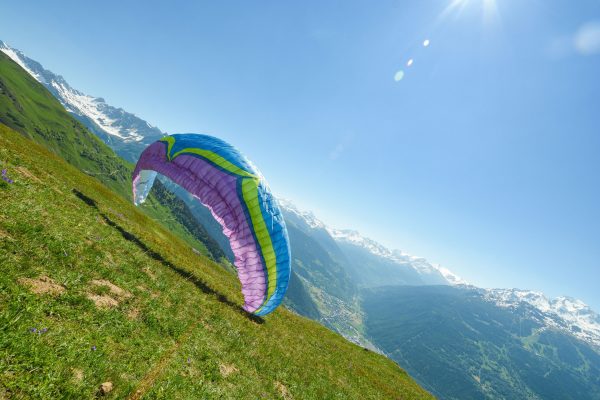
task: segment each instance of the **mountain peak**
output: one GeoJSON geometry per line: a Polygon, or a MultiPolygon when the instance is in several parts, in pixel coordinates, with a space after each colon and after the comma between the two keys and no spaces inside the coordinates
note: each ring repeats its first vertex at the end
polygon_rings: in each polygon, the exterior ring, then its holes
{"type": "Polygon", "coordinates": [[[278,198],[277,200],[280,206],[289,212],[295,215],[306,223],[310,228],[315,229],[326,229],[326,225],[315,216],[313,212],[309,211],[300,210],[291,200],[283,198],[278,198]]]}
{"type": "Polygon", "coordinates": [[[327,228],[328,231],[333,238],[340,241],[345,241],[366,249],[375,255],[391,259],[395,259],[394,252],[376,241],[361,235],[358,231],[349,229],[341,229],[327,228]]]}
{"type": "Polygon", "coordinates": [[[46,84],[47,80],[44,73],[42,73],[46,71],[40,71],[38,67],[41,67],[41,65],[34,65],[29,58],[24,55],[20,50],[12,48],[2,41],[0,41],[0,50],[8,56],[19,65],[33,77],[42,84],[46,84]]]}
{"type": "Polygon", "coordinates": [[[437,267],[438,270],[447,281],[452,285],[469,285],[469,283],[458,276],[452,272],[448,269],[439,265],[437,267]]]}
{"type": "Polygon", "coordinates": [[[600,347],[600,316],[585,303],[583,301],[566,296],[561,296],[551,299],[540,292],[518,289],[484,289],[484,295],[486,299],[503,308],[515,308],[527,305],[534,307],[541,315],[542,319],[546,326],[568,331],[568,332],[581,339],[594,344],[600,347]]]}

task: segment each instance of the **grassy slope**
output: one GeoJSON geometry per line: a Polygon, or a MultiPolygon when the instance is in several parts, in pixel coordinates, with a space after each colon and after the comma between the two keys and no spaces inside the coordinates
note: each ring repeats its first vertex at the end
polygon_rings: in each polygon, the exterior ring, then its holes
{"type": "Polygon", "coordinates": [[[404,371],[385,357],[363,350],[315,323],[280,309],[262,323],[248,317],[238,306],[242,303],[236,278],[206,258],[197,255],[183,242],[106,187],[12,130],[0,125],[0,161],[15,183],[0,185],[0,396],[19,398],[92,398],[101,382],[112,381],[115,387],[108,397],[123,398],[139,389],[149,398],[275,398],[285,396],[305,399],[340,398],[430,398],[404,371]],[[19,279],[37,277],[47,275],[65,287],[61,295],[33,294],[19,279]],[[94,279],[105,279],[130,293],[131,297],[119,297],[89,283],[94,279]],[[121,302],[112,309],[99,309],[86,297],[91,294],[109,295],[121,302]],[[32,327],[49,329],[43,334],[30,333],[32,327]],[[228,368],[234,371],[226,377],[228,368]]]}
{"type": "MultiPolygon", "coordinates": [[[[2,52],[0,52],[0,122],[41,144],[79,169],[96,178],[126,199],[131,199],[131,181],[132,165],[119,157],[83,125],[68,114],[61,104],[45,88],[2,52]]],[[[209,238],[205,230],[198,224],[182,201],[169,194],[159,183],[154,193],[142,209],[204,254],[211,254],[216,260],[224,256],[216,243],[209,238]]]]}

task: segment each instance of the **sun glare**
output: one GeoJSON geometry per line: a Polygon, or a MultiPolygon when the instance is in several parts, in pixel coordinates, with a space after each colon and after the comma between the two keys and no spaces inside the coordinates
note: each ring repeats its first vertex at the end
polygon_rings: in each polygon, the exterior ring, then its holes
{"type": "MultiPolygon", "coordinates": [[[[434,25],[439,25],[448,17],[452,17],[455,21],[465,12],[465,20],[471,19],[479,13],[481,13],[481,18],[484,29],[488,26],[496,25],[495,22],[499,21],[499,15],[497,5],[497,0],[449,0],[449,3],[439,16],[434,25]]],[[[416,54],[411,54],[405,63],[406,70],[398,70],[395,72],[394,79],[397,82],[402,81],[409,72],[416,67],[413,66],[420,53],[415,51],[416,54]]],[[[428,48],[431,42],[429,38],[425,37],[421,43],[423,48],[428,48]]]]}
{"type": "Polygon", "coordinates": [[[488,24],[497,18],[498,15],[497,0],[451,0],[447,7],[442,12],[439,18],[443,19],[451,14],[456,17],[460,16],[467,7],[480,7],[482,14],[484,23],[488,24]]]}
{"type": "Polygon", "coordinates": [[[496,0],[483,0],[483,18],[484,22],[486,25],[494,22],[498,17],[498,11],[497,4],[496,0]]]}

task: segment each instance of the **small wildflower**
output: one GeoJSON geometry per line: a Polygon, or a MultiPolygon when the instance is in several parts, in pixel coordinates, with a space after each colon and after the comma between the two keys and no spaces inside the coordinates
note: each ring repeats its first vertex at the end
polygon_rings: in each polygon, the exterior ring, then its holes
{"type": "Polygon", "coordinates": [[[46,333],[48,330],[48,328],[44,328],[40,330],[41,334],[46,333]]]}
{"type": "Polygon", "coordinates": [[[30,328],[30,332],[35,333],[37,332],[37,329],[35,327],[31,327],[33,328],[30,328]]]}
{"type": "Polygon", "coordinates": [[[91,348],[92,351],[96,351],[96,347],[94,344],[91,348]]]}
{"type": "Polygon", "coordinates": [[[14,181],[7,176],[7,169],[3,169],[1,172],[1,179],[10,184],[12,184],[14,181]]]}
{"type": "Polygon", "coordinates": [[[191,362],[191,358],[188,357],[187,359],[187,363],[190,364],[191,362]]]}

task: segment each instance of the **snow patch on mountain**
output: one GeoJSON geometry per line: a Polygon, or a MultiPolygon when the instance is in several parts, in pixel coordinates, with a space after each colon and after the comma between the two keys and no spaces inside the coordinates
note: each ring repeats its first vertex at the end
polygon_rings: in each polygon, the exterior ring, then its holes
{"type": "Polygon", "coordinates": [[[446,268],[439,265],[437,267],[438,270],[447,281],[452,285],[469,285],[469,283],[450,271],[446,268]]]}
{"type": "Polygon", "coordinates": [[[59,98],[63,100],[63,104],[68,111],[74,113],[81,113],[89,118],[107,133],[117,137],[126,142],[131,141],[140,141],[144,138],[133,129],[124,129],[118,125],[117,121],[110,118],[101,111],[102,103],[96,98],[82,93],[62,84],[53,81],[51,84],[56,89],[59,94],[59,98]],[[121,130],[125,131],[122,134],[121,130]]]}
{"type": "Polygon", "coordinates": [[[546,297],[543,293],[539,292],[516,289],[484,289],[484,296],[487,300],[496,304],[497,306],[505,308],[516,308],[526,305],[530,305],[540,313],[539,320],[547,326],[567,331],[578,338],[596,345],[600,347],[600,316],[586,304],[580,300],[562,296],[552,299],[546,297]]]}
{"type": "Polygon", "coordinates": [[[277,201],[280,206],[289,212],[295,215],[306,223],[310,228],[315,229],[326,229],[326,225],[316,217],[313,213],[309,211],[305,211],[301,210],[297,207],[290,200],[282,198],[278,198],[277,201]]]}
{"type": "Polygon", "coordinates": [[[456,285],[467,284],[467,282],[458,277],[446,268],[440,266],[436,266],[427,261],[425,258],[411,255],[399,250],[391,250],[379,243],[369,238],[362,236],[359,232],[352,230],[343,230],[327,228],[328,231],[333,238],[338,241],[343,241],[351,243],[356,246],[364,248],[374,255],[387,259],[395,263],[402,264],[408,264],[421,275],[440,275],[451,285],[456,285]]]}
{"type": "Polygon", "coordinates": [[[337,229],[326,227],[329,233],[335,240],[349,242],[355,245],[366,249],[373,254],[378,256],[392,259],[394,257],[393,252],[377,242],[361,235],[358,231],[346,229],[337,229]]]}
{"type": "Polygon", "coordinates": [[[18,64],[37,80],[40,82],[45,84],[46,82],[45,78],[40,74],[30,68],[23,60],[23,54],[19,51],[11,48],[4,43],[5,42],[0,41],[0,51],[4,52],[8,56],[14,61],[18,64]]]}

